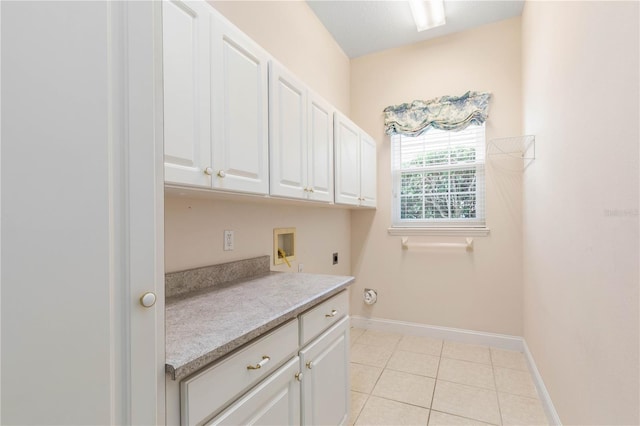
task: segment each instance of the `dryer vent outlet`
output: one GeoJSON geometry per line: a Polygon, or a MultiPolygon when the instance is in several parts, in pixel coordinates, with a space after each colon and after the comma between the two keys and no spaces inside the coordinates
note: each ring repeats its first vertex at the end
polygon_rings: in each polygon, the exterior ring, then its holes
{"type": "Polygon", "coordinates": [[[365,304],[370,305],[374,305],[377,301],[377,294],[376,290],[365,288],[364,291],[364,300],[365,304]]]}

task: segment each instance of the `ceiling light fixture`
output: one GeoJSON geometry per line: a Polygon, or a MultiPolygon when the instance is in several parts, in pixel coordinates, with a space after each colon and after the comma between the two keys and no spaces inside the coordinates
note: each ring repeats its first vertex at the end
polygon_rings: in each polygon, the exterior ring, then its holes
{"type": "Polygon", "coordinates": [[[409,0],[410,7],[418,32],[426,30],[440,26],[446,23],[443,0],[409,0]]]}

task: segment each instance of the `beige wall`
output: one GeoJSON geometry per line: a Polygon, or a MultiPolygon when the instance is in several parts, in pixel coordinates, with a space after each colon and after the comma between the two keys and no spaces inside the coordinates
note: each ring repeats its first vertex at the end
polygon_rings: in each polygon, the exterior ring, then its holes
{"type": "MultiPolygon", "coordinates": [[[[305,272],[349,275],[351,271],[350,252],[350,211],[342,209],[290,203],[286,204],[258,200],[248,201],[218,197],[211,199],[188,196],[167,195],[165,202],[165,269],[169,272],[263,255],[273,255],[273,227],[297,227],[297,256],[291,269],[285,265],[273,266],[273,270],[296,270],[298,263],[304,263],[305,272]],[[235,230],[235,251],[222,251],[224,229],[235,230]],[[332,265],[332,252],[339,252],[339,265],[332,265]]],[[[349,112],[349,60],[310,9],[305,2],[237,2],[213,2],[218,10],[318,93],[343,111],[349,112]]]]}
{"type": "Polygon", "coordinates": [[[350,111],[349,78],[350,64],[349,59],[309,7],[305,1],[209,1],[212,5],[271,54],[310,87],[347,115],[350,111]]]}
{"type": "MultiPolygon", "coordinates": [[[[446,95],[460,95],[469,90],[488,91],[494,94],[487,124],[487,139],[521,135],[521,64],[520,18],[513,18],[454,35],[358,58],[352,61],[351,78],[352,119],[376,139],[378,146],[378,208],[376,212],[356,211],[352,212],[352,251],[353,273],[357,278],[353,293],[351,313],[357,315],[516,335],[522,335],[521,172],[509,170],[514,166],[495,159],[487,164],[487,224],[491,231],[489,237],[475,237],[475,250],[472,255],[461,252],[403,252],[399,236],[388,236],[387,230],[391,223],[391,184],[389,138],[384,135],[382,110],[388,105],[446,95]],[[365,286],[378,290],[379,300],[372,308],[364,304],[360,295],[365,286]]],[[[411,237],[415,241],[431,241],[435,242],[464,241],[464,237],[411,237]]]]}
{"type": "Polygon", "coordinates": [[[350,253],[350,215],[347,209],[297,206],[266,201],[222,200],[189,197],[171,196],[165,199],[165,268],[168,272],[265,255],[273,255],[273,228],[296,227],[296,257],[290,270],[285,264],[272,266],[272,270],[297,271],[297,263],[303,263],[305,272],[325,273],[343,275],[349,275],[351,270],[350,253]],[[223,251],[223,230],[235,230],[235,250],[223,251]],[[339,262],[336,266],[332,264],[332,255],[335,251],[339,253],[339,262]]]}
{"type": "Polygon", "coordinates": [[[639,424],[639,332],[638,290],[639,228],[638,224],[639,192],[639,6],[638,2],[527,2],[523,16],[523,67],[525,132],[537,135],[536,159],[524,176],[524,335],[563,424],[639,424]]]}

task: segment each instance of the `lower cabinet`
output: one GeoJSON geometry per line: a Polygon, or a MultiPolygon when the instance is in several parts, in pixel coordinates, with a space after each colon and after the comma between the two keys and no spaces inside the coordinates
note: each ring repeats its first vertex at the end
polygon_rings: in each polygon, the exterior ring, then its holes
{"type": "Polygon", "coordinates": [[[299,358],[295,357],[244,396],[234,403],[211,421],[207,425],[300,425],[300,391],[299,358]]]}
{"type": "MultiPolygon", "coordinates": [[[[349,411],[349,336],[348,291],[343,291],[302,314],[298,317],[262,336],[223,360],[203,369],[179,383],[180,405],[179,409],[180,425],[340,425],[347,424],[349,411]]],[[[177,399],[177,382],[168,382],[167,393],[168,401],[177,399]]],[[[167,424],[175,424],[176,414],[167,410],[167,424]]]]}
{"type": "Polygon", "coordinates": [[[330,329],[299,352],[301,364],[300,369],[304,374],[302,382],[302,425],[340,425],[348,423],[349,407],[349,318],[345,317],[330,329]]]}

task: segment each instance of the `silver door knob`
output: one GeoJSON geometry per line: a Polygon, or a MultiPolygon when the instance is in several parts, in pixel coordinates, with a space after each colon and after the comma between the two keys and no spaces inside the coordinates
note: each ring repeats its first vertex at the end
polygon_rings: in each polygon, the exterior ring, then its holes
{"type": "Polygon", "coordinates": [[[227,175],[226,174],[224,170],[220,170],[217,174],[218,177],[223,178],[227,175]]]}
{"type": "Polygon", "coordinates": [[[143,294],[140,298],[140,302],[143,307],[149,308],[153,306],[156,302],[157,297],[156,297],[155,293],[151,292],[148,292],[143,294]]]}
{"type": "Polygon", "coordinates": [[[207,175],[212,175],[213,173],[213,169],[210,167],[208,167],[204,169],[204,173],[207,175]]]}
{"type": "Polygon", "coordinates": [[[310,361],[306,363],[306,367],[309,369],[312,369],[314,365],[313,362],[314,361],[310,361]]]}

